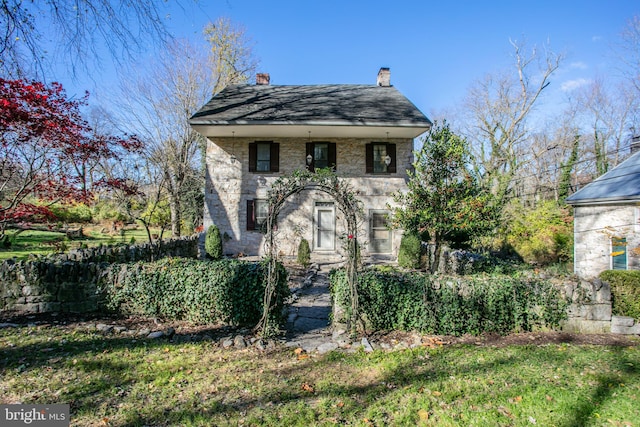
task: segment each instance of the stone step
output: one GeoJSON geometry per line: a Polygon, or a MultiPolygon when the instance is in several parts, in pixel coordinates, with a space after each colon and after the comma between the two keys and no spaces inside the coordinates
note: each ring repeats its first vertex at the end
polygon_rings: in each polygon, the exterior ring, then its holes
{"type": "Polygon", "coordinates": [[[626,316],[612,316],[611,321],[611,333],[621,334],[628,335],[640,335],[640,324],[635,322],[637,321],[634,318],[626,316]]]}

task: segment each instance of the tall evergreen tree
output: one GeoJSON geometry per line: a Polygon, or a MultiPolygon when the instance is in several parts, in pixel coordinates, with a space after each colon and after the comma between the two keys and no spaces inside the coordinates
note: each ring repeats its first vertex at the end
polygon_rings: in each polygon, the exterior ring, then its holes
{"type": "Polygon", "coordinates": [[[409,192],[396,194],[395,200],[400,206],[393,211],[394,222],[404,228],[406,232],[428,233],[429,238],[436,248],[433,261],[429,268],[434,271],[438,264],[443,243],[458,245],[467,243],[474,237],[486,233],[494,227],[496,212],[494,198],[490,192],[481,187],[476,178],[470,171],[470,158],[467,141],[451,131],[446,121],[441,124],[435,123],[428,135],[424,138],[421,150],[416,153],[416,158],[408,186],[409,192]]]}

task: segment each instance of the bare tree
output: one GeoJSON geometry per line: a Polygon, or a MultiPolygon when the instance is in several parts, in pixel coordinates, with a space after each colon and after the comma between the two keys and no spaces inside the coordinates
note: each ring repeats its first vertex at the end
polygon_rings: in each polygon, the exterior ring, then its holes
{"type": "Polygon", "coordinates": [[[213,90],[214,94],[219,92],[227,86],[231,84],[245,83],[256,72],[257,62],[253,54],[251,40],[246,36],[245,29],[234,25],[229,19],[222,17],[214,23],[209,23],[204,30],[205,37],[211,49],[210,55],[211,67],[215,84],[213,90]]]}
{"type": "Polygon", "coordinates": [[[188,120],[214,93],[228,84],[246,81],[255,70],[256,64],[242,31],[232,27],[226,20],[222,20],[223,25],[207,26],[207,38],[226,45],[212,44],[210,53],[186,41],[174,41],[153,65],[145,64],[147,68],[152,70],[149,75],[142,75],[124,83],[122,93],[127,105],[127,120],[134,126],[133,130],[146,142],[148,159],[161,172],[163,187],[168,195],[171,214],[171,229],[174,236],[181,235],[186,203],[199,203],[198,212],[202,210],[202,204],[186,194],[201,194],[204,186],[204,173],[202,164],[205,139],[188,125],[188,120]]]}
{"type": "Polygon", "coordinates": [[[590,172],[594,178],[604,173],[611,167],[615,166],[628,155],[628,147],[632,134],[638,123],[637,111],[640,98],[640,93],[629,89],[629,83],[621,83],[616,86],[607,86],[602,79],[596,79],[593,83],[580,89],[574,100],[575,107],[579,113],[578,119],[583,130],[586,152],[583,158],[592,158],[594,167],[590,172]]]}
{"type": "Polygon", "coordinates": [[[0,72],[7,76],[41,76],[46,69],[53,55],[59,56],[71,69],[74,73],[80,70],[86,71],[89,64],[98,64],[103,47],[114,59],[130,57],[150,43],[165,42],[171,38],[163,21],[163,2],[148,0],[48,0],[42,1],[0,0],[0,72]],[[56,46],[60,51],[48,52],[45,45],[56,46]],[[45,35],[43,28],[49,29],[45,35]],[[53,37],[49,41],[46,37],[53,37]]]}
{"type": "Polygon", "coordinates": [[[633,16],[628,22],[621,34],[621,41],[614,47],[614,51],[616,58],[622,66],[621,71],[626,78],[633,86],[637,94],[640,94],[640,16],[633,16]]]}
{"type": "Polygon", "coordinates": [[[514,66],[513,70],[500,74],[488,75],[471,88],[466,99],[465,107],[469,116],[466,129],[459,131],[469,139],[474,150],[476,171],[490,187],[498,200],[504,202],[508,194],[512,189],[512,181],[521,167],[523,160],[527,155],[524,143],[529,140],[531,133],[528,121],[541,95],[550,83],[550,78],[557,69],[564,57],[545,48],[542,54],[535,48],[528,52],[523,44],[512,41],[514,66]]]}

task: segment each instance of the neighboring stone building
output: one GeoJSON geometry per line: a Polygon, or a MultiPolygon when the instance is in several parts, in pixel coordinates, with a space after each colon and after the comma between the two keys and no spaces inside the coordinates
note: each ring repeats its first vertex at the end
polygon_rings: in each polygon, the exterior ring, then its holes
{"type": "MultiPolygon", "coordinates": [[[[394,192],[405,190],[413,158],[413,139],[430,129],[430,120],[391,85],[389,68],[381,68],[376,85],[335,84],[331,85],[269,85],[269,74],[257,74],[256,85],[233,85],[216,95],[190,119],[191,126],[207,138],[206,161],[207,165],[204,227],[215,223],[223,234],[225,254],[261,255],[264,251],[264,235],[259,231],[267,213],[267,193],[272,183],[279,177],[299,170],[332,167],[340,177],[347,179],[363,202],[365,217],[359,232],[360,241],[364,243],[363,254],[396,258],[402,232],[387,229],[386,215],[394,192]]],[[[308,239],[314,254],[342,254],[341,236],[346,227],[334,200],[324,193],[311,189],[292,196],[279,214],[277,242],[282,255],[295,256],[301,238],[308,239]]]]}
{"type": "Polygon", "coordinates": [[[614,269],[640,269],[640,151],[635,153],[610,171],[595,180],[566,199],[567,203],[574,206],[574,270],[577,275],[584,278],[595,277],[605,270],[614,269]]]}

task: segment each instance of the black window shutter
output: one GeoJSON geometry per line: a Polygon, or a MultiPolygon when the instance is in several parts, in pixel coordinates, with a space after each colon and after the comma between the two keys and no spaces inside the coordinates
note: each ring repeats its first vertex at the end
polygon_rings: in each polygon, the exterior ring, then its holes
{"type": "Polygon", "coordinates": [[[247,204],[246,215],[247,216],[246,221],[247,227],[246,225],[247,230],[255,230],[255,207],[254,200],[250,199],[251,200],[247,200],[247,204]]]}
{"type": "Polygon", "coordinates": [[[279,143],[271,143],[270,148],[270,172],[279,172],[279,143]]]}
{"type": "Polygon", "coordinates": [[[328,163],[329,167],[331,167],[333,171],[336,171],[337,167],[336,158],[337,156],[336,151],[336,144],[334,143],[328,143],[328,163]]]}
{"type": "Polygon", "coordinates": [[[366,144],[365,147],[365,153],[366,169],[366,173],[373,173],[374,169],[373,162],[373,144],[366,144]]]}
{"type": "Polygon", "coordinates": [[[255,143],[249,143],[249,172],[256,172],[257,158],[257,144],[255,143]]]}
{"type": "Polygon", "coordinates": [[[396,144],[387,144],[386,151],[387,151],[387,155],[391,157],[391,163],[388,165],[387,170],[388,173],[396,173],[397,168],[396,165],[396,144]]]}
{"type": "MultiPolygon", "coordinates": [[[[314,157],[314,143],[312,143],[308,142],[307,144],[306,142],[306,155],[307,156],[311,155],[313,159],[314,157]]],[[[306,156],[304,161],[307,168],[310,172],[315,172],[315,166],[314,168],[315,161],[315,160],[316,159],[312,160],[311,164],[306,164],[306,156]]]]}

